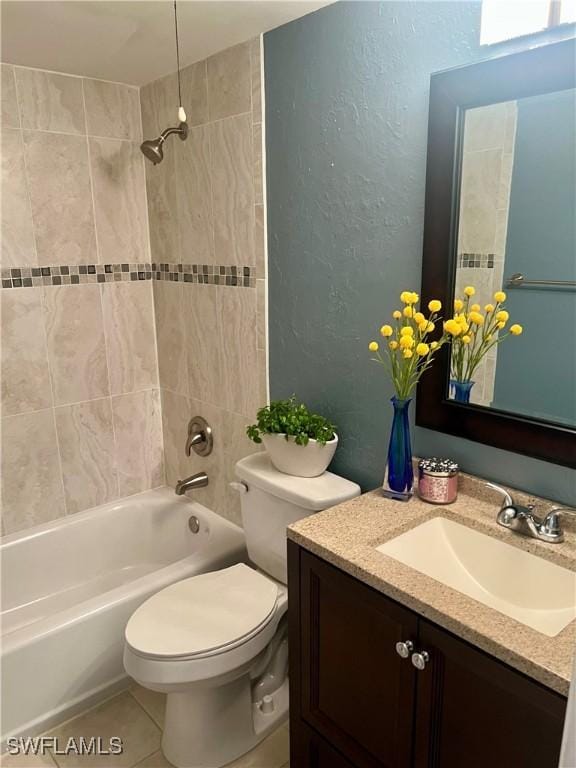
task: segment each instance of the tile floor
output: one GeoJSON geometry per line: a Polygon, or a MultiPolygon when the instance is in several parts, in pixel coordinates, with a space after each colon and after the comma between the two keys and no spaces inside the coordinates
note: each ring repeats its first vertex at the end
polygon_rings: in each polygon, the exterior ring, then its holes
{"type": "MultiPolygon", "coordinates": [[[[60,745],[71,737],[88,739],[93,736],[100,736],[106,744],[111,735],[122,738],[124,749],[122,756],[105,756],[48,755],[42,756],[3,756],[0,760],[1,768],[172,768],[171,764],[165,759],[160,749],[161,733],[163,728],[165,696],[134,685],[129,689],[55,728],[46,735],[58,737],[60,745]]],[[[289,749],[288,744],[288,725],[284,724],[251,752],[230,764],[227,768],[288,768],[289,749]]]]}

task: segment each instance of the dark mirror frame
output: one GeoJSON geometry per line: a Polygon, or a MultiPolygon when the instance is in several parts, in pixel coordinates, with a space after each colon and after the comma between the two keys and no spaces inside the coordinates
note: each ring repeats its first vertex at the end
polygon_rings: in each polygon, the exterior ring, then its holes
{"type": "MultiPolygon", "coordinates": [[[[571,39],[435,74],[431,76],[422,277],[422,307],[432,298],[440,299],[444,309],[453,307],[456,264],[456,244],[462,125],[465,109],[576,87],[576,39],[571,39]]],[[[479,406],[459,404],[447,399],[450,365],[448,345],[441,350],[435,364],[424,375],[418,387],[416,418],[417,425],[576,469],[576,430],[530,417],[479,406]]]]}

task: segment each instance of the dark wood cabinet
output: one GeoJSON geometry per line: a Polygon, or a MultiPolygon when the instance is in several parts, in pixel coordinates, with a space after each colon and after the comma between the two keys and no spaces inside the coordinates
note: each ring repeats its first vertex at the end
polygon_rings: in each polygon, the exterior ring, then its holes
{"type": "Polygon", "coordinates": [[[454,636],[289,541],[289,594],[291,729],[291,768],[556,768],[558,763],[566,699],[454,636]],[[396,643],[410,641],[415,652],[425,652],[421,671],[396,652],[396,643]]]}

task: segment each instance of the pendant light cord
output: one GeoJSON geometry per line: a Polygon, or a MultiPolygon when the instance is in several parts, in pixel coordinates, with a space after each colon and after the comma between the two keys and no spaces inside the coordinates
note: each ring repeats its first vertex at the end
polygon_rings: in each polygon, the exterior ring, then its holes
{"type": "Polygon", "coordinates": [[[180,69],[179,46],[178,23],[177,8],[177,4],[176,0],[174,0],[174,10],[175,32],[176,51],[177,65],[178,94],[179,106],[180,108],[182,105],[181,91],[180,74],[180,69]]]}

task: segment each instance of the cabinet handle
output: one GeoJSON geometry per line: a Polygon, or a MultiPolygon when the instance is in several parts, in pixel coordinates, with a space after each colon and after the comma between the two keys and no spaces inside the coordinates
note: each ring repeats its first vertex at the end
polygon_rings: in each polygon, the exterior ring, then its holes
{"type": "Polygon", "coordinates": [[[409,657],[414,647],[412,642],[408,640],[404,642],[398,642],[395,647],[397,653],[401,658],[406,659],[409,657]]]}
{"type": "Polygon", "coordinates": [[[417,670],[421,671],[425,669],[426,665],[430,659],[428,652],[424,651],[412,654],[411,659],[413,665],[417,670]]]}

